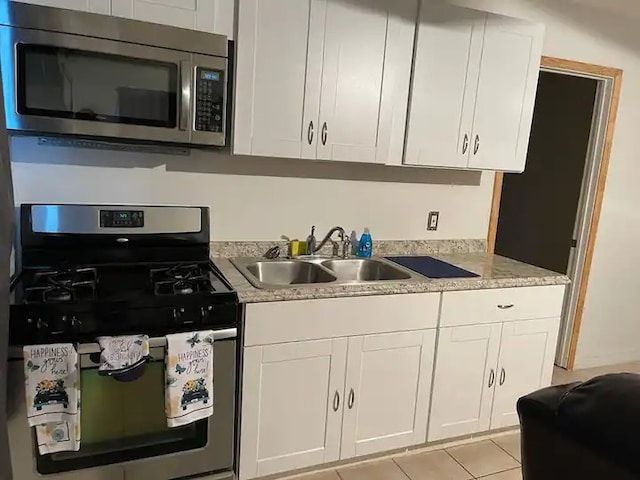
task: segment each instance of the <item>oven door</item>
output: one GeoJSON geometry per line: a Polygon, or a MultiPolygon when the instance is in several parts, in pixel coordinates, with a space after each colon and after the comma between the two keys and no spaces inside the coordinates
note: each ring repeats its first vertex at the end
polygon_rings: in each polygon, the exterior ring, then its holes
{"type": "MultiPolygon", "coordinates": [[[[121,382],[97,374],[99,351],[96,343],[79,346],[81,375],[81,449],[77,452],[64,452],[39,456],[33,432],[27,425],[23,388],[16,389],[11,416],[11,437],[22,440],[12,446],[12,459],[19,469],[17,479],[30,480],[42,475],[49,475],[53,478],[94,478],[92,472],[108,473],[115,478],[120,478],[120,472],[127,478],[143,478],[147,480],[167,480],[200,474],[220,474],[221,478],[231,478],[234,460],[234,439],[236,388],[236,328],[216,332],[214,347],[214,416],[182,427],[168,429],[164,407],[164,356],[166,343],[164,338],[151,339],[151,356],[155,359],[146,365],[145,373],[137,380],[130,382],[121,382]]],[[[10,363],[13,377],[14,385],[23,385],[23,368],[20,361],[10,363]]]]}
{"type": "Polygon", "coordinates": [[[192,136],[191,96],[194,72],[192,54],[183,52],[115,41],[10,27],[0,27],[1,51],[13,53],[1,57],[5,93],[4,97],[8,129],[23,132],[63,134],[149,141],[159,141],[188,144],[192,136]]]}

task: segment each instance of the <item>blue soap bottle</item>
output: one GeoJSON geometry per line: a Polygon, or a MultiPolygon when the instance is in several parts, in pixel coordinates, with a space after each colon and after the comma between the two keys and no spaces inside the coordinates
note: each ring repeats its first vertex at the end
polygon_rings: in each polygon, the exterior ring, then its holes
{"type": "Polygon", "coordinates": [[[368,258],[372,256],[373,246],[373,241],[369,229],[365,228],[363,233],[359,241],[357,256],[364,258],[368,258]]]}

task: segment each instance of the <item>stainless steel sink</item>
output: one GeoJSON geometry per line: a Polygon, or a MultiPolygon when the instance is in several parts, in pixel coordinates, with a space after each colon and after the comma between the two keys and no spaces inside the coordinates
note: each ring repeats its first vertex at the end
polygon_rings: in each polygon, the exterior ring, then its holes
{"type": "Polygon", "coordinates": [[[322,262],[322,265],[333,272],[339,280],[363,282],[398,280],[407,280],[411,278],[411,274],[387,263],[374,259],[337,259],[322,262]]]}
{"type": "Polygon", "coordinates": [[[326,270],[316,264],[312,263],[294,260],[287,261],[259,261],[246,265],[246,271],[251,274],[258,283],[275,285],[279,287],[293,285],[324,283],[335,281],[336,277],[326,270]]]}
{"type": "Polygon", "coordinates": [[[312,256],[292,259],[238,258],[230,260],[236,267],[256,288],[265,289],[274,289],[304,287],[320,287],[344,285],[356,285],[401,282],[422,282],[428,280],[424,277],[396,264],[381,258],[363,259],[343,259],[312,256]]]}

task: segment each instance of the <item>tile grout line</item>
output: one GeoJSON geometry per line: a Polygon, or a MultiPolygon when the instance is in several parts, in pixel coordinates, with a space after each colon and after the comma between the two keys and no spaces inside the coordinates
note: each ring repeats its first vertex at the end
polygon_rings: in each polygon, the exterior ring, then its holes
{"type": "Polygon", "coordinates": [[[517,462],[521,467],[521,460],[519,460],[513,455],[504,448],[493,439],[490,439],[497,447],[503,451],[517,462]]]}
{"type": "Polygon", "coordinates": [[[464,467],[464,465],[455,458],[447,449],[443,449],[444,452],[451,458],[466,472],[470,475],[472,479],[476,479],[476,478],[469,470],[464,467]]]}
{"type": "Polygon", "coordinates": [[[410,480],[413,480],[407,472],[405,472],[401,465],[396,461],[395,457],[392,457],[391,459],[392,461],[404,475],[405,476],[410,480]]]}

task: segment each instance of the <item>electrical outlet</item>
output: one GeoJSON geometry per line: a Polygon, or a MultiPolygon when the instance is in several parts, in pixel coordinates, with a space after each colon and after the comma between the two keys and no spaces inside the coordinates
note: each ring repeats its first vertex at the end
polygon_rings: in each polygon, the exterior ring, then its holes
{"type": "Polygon", "coordinates": [[[437,211],[433,211],[428,213],[427,230],[430,231],[436,231],[438,227],[439,216],[439,212],[437,211]]]}

